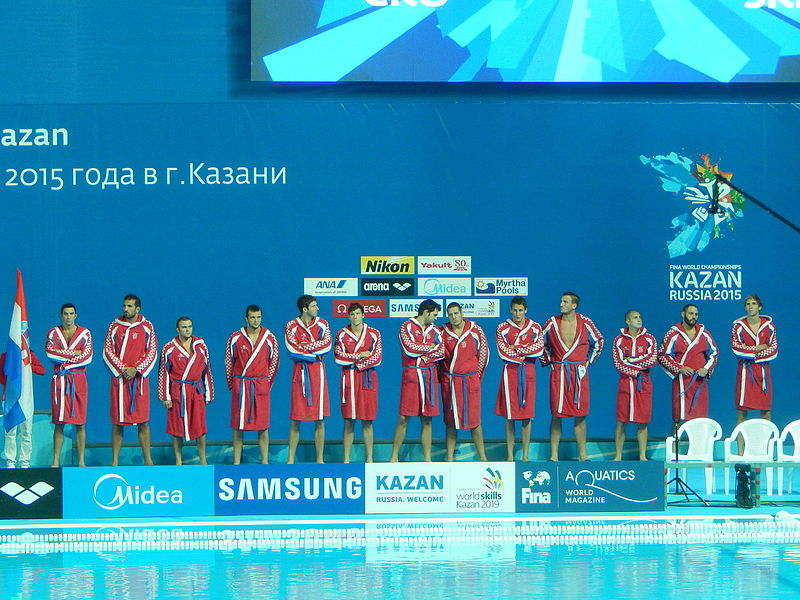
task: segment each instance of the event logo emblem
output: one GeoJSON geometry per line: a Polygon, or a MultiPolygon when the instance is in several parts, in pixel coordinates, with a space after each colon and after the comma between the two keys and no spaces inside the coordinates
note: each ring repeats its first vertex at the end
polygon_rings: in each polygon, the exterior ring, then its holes
{"type": "Polygon", "coordinates": [[[487,466],[486,471],[488,476],[484,476],[483,480],[485,483],[485,487],[491,490],[498,491],[503,491],[505,486],[504,485],[501,474],[499,470],[494,470],[487,466]]]}
{"type": "Polygon", "coordinates": [[[539,471],[534,474],[534,472],[530,470],[523,472],[523,477],[528,483],[529,487],[545,486],[550,484],[551,480],[550,474],[546,471],[539,471]]]}
{"type": "Polygon", "coordinates": [[[15,482],[9,482],[0,488],[1,491],[24,505],[29,505],[35,502],[56,488],[43,481],[39,481],[28,489],[15,482]]]}
{"type": "Polygon", "coordinates": [[[745,198],[725,182],[732,179],[734,173],[721,171],[717,163],[712,163],[709,154],[699,155],[703,163],[695,163],[689,158],[673,152],[667,155],[659,155],[651,157],[639,156],[642,163],[650,166],[661,175],[662,189],[679,197],[683,213],[672,219],[673,239],[666,243],[670,258],[680,257],[694,251],[703,251],[711,242],[734,230],[735,220],[744,216],[745,198]]]}

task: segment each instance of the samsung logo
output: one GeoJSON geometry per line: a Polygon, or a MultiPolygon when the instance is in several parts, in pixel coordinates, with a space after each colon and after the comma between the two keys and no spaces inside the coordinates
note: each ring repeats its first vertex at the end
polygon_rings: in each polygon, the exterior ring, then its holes
{"type": "Polygon", "coordinates": [[[363,491],[363,484],[361,478],[355,477],[290,477],[283,479],[278,477],[266,478],[242,478],[238,480],[227,478],[220,479],[218,483],[218,498],[222,501],[245,500],[279,500],[356,499],[361,498],[363,491]]]}

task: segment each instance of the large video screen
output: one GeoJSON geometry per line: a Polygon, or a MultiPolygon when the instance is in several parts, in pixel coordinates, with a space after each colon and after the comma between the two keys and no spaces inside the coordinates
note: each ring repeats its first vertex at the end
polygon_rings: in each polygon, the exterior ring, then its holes
{"type": "Polygon", "coordinates": [[[257,81],[300,82],[375,81],[388,82],[794,82],[800,81],[800,3],[793,0],[252,0],[252,79],[257,81]]]}

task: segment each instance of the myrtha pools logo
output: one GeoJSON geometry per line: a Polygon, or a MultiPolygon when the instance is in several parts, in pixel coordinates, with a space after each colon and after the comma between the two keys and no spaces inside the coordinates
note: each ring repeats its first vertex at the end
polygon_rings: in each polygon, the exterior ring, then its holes
{"type": "Polygon", "coordinates": [[[715,239],[723,237],[725,233],[733,231],[735,219],[743,217],[745,205],[745,197],[726,183],[731,181],[734,173],[721,171],[717,163],[712,163],[709,154],[700,155],[701,163],[696,163],[691,159],[673,152],[667,155],[650,157],[640,156],[642,163],[650,166],[660,174],[662,189],[679,197],[683,213],[672,219],[673,239],[667,242],[669,257],[674,258],[696,251],[702,251],[715,239]]]}

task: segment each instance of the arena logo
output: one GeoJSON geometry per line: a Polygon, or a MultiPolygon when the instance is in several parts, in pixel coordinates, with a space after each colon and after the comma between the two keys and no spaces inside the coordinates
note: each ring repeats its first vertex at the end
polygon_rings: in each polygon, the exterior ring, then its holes
{"type": "Polygon", "coordinates": [[[404,5],[414,7],[420,5],[434,8],[442,6],[448,2],[448,0],[365,0],[367,4],[377,7],[396,6],[404,5]]]}
{"type": "Polygon", "coordinates": [[[131,486],[124,477],[113,473],[109,473],[99,478],[96,482],[93,489],[93,499],[98,506],[106,510],[116,510],[128,505],[150,505],[183,504],[183,492],[178,489],[171,490],[157,489],[152,485],[143,488],[138,485],[131,486]],[[109,488],[103,485],[108,480],[112,486],[115,480],[116,485],[112,494],[99,494],[100,488],[109,488]],[[111,495],[111,499],[107,501],[102,499],[111,495]]]}
{"type": "Polygon", "coordinates": [[[772,9],[780,7],[793,8],[800,8],[800,0],[749,0],[744,3],[744,8],[756,9],[766,7],[772,9]]]}
{"type": "Polygon", "coordinates": [[[28,489],[15,482],[9,482],[0,488],[1,491],[22,504],[29,505],[35,502],[56,488],[43,481],[39,481],[28,489]]]}
{"type": "Polygon", "coordinates": [[[412,278],[397,278],[386,277],[382,278],[362,278],[360,285],[360,294],[366,296],[390,296],[394,295],[407,296],[414,296],[415,292],[414,286],[415,280],[412,278]]]}
{"type": "Polygon", "coordinates": [[[218,499],[225,502],[247,500],[323,500],[360,499],[363,494],[363,484],[360,477],[345,477],[289,477],[284,479],[279,477],[263,478],[241,478],[237,481],[232,478],[221,478],[218,483],[218,499]]]}

